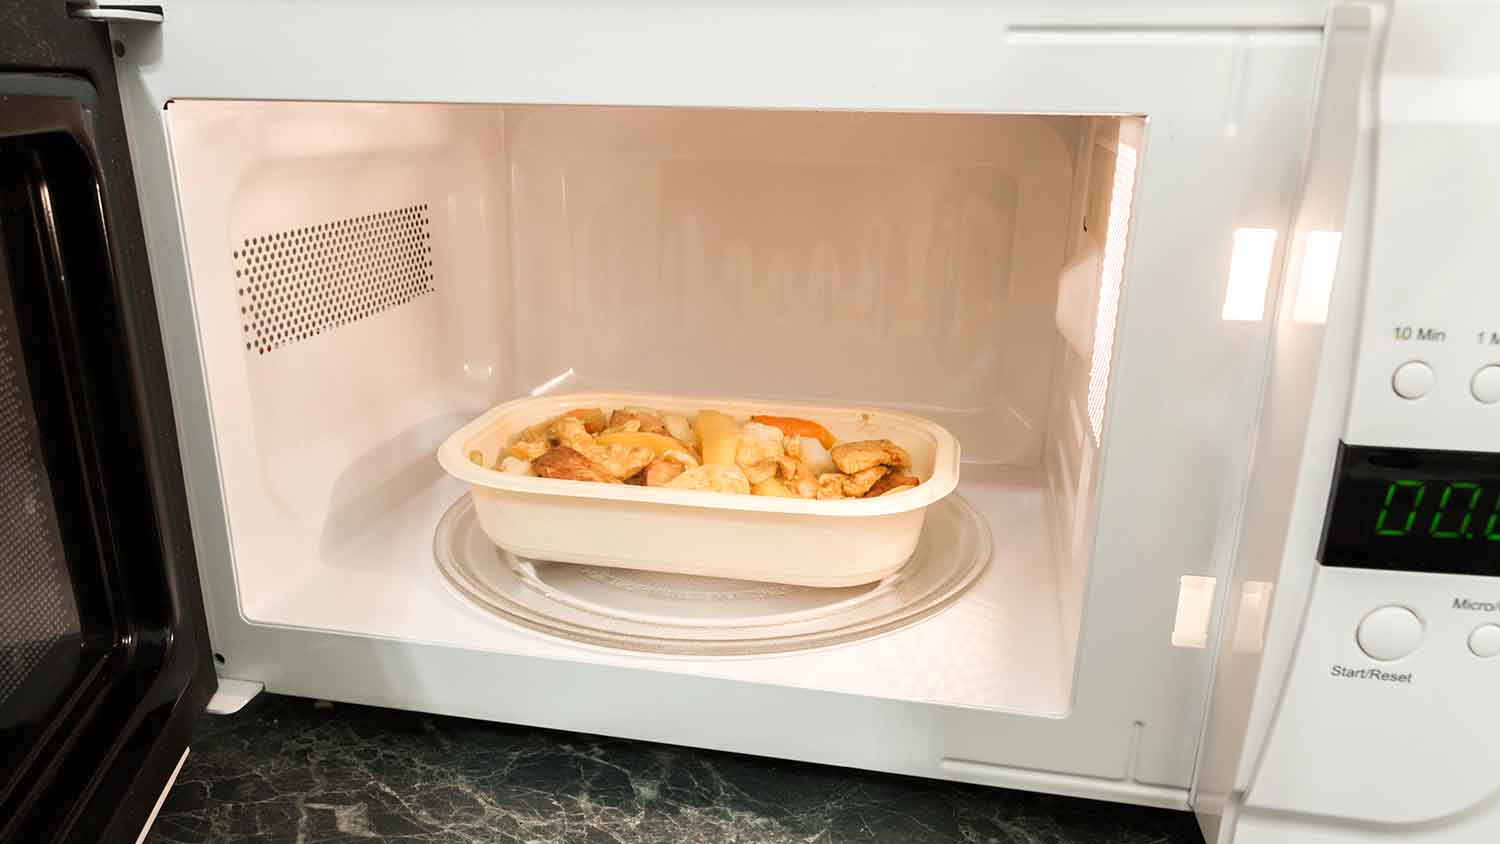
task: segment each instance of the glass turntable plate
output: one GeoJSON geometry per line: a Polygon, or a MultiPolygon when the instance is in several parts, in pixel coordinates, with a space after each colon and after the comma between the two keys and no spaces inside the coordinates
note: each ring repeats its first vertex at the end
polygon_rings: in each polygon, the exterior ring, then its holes
{"type": "Polygon", "coordinates": [[[704,656],[770,654],[840,644],[896,630],[936,614],[960,597],[981,576],[991,557],[991,538],[986,524],[960,495],[952,494],[929,507],[918,546],[906,565],[884,580],[852,587],[822,588],[701,577],[526,559],[494,546],[479,526],[470,497],[465,495],[446,511],[436,530],[434,547],[437,566],[456,591],[482,610],[508,622],[576,642],[649,653],[704,656]]]}

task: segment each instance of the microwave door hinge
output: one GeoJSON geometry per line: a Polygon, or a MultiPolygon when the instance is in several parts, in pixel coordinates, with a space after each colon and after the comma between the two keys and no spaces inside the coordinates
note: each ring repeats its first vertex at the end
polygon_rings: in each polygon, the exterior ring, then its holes
{"type": "Polygon", "coordinates": [[[108,23],[136,23],[159,24],[163,22],[163,10],[161,4],[124,3],[107,0],[68,0],[67,5],[69,16],[80,19],[108,23]]]}

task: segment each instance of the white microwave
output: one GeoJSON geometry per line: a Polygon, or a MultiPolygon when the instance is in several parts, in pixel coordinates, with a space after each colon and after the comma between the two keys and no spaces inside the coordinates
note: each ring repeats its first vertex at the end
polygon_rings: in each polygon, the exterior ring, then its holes
{"type": "Polygon", "coordinates": [[[150,261],[209,633],[222,691],[245,688],[1198,811],[1208,840],[1223,842],[1491,841],[1499,734],[1486,721],[1500,691],[1495,584],[1500,522],[1500,293],[1488,261],[1500,204],[1492,17],[1476,3],[1236,2],[838,4],[195,2],[81,5],[75,14],[108,22],[150,261]],[[933,506],[906,580],[835,590],[667,577],[532,560],[506,566],[476,531],[466,492],[433,458],[444,437],[491,406],[518,397],[606,390],[807,400],[920,413],[956,434],[964,457],[956,493],[933,506]]]}

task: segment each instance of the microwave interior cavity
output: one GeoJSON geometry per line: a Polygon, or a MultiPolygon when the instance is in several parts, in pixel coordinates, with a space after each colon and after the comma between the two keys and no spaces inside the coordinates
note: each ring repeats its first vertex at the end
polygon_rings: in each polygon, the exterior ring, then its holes
{"type": "Polygon", "coordinates": [[[1145,117],[536,105],[467,105],[174,100],[165,112],[241,614],[251,623],[613,664],[949,705],[1055,715],[1069,710],[1109,399],[1110,374],[1137,170],[1144,156],[1145,117]],[[930,516],[908,579],[840,590],[684,578],[529,561],[521,567],[477,540],[461,483],[445,475],[432,456],[444,437],[489,407],[517,397],[605,390],[834,403],[915,413],[944,425],[962,444],[959,491],[930,516]]]}

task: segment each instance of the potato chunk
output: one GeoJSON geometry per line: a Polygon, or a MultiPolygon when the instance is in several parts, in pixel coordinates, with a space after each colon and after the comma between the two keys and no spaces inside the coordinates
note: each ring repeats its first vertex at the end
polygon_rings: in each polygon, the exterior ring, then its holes
{"type": "Polygon", "coordinates": [[[731,416],[712,410],[700,410],[696,416],[694,422],[694,429],[701,443],[701,451],[703,463],[734,467],[740,436],[740,426],[731,416]]]}

